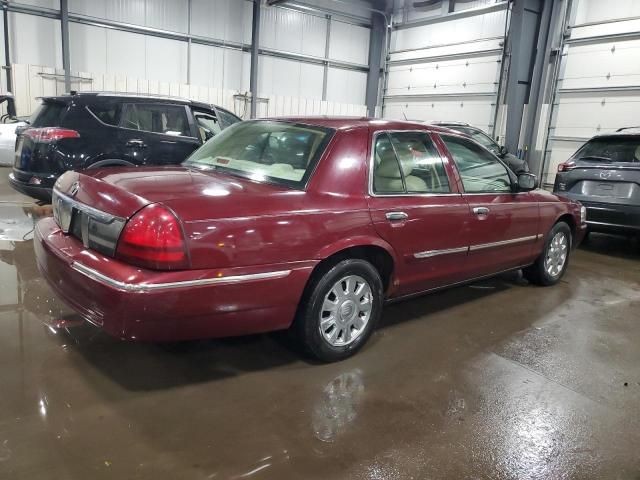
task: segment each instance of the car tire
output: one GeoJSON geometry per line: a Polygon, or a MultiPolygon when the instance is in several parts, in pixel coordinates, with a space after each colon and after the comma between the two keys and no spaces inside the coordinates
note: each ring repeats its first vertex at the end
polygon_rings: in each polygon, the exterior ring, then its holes
{"type": "Polygon", "coordinates": [[[361,259],[347,259],[323,266],[315,273],[306,289],[293,326],[293,332],[297,341],[304,349],[307,354],[323,362],[335,362],[352,356],[365,344],[375,329],[382,311],[384,293],[382,280],[379,273],[371,263],[361,259]]]}
{"type": "Polygon", "coordinates": [[[563,276],[568,266],[570,254],[572,247],[572,235],[571,230],[568,224],[562,221],[555,224],[547,236],[543,250],[540,255],[532,265],[523,269],[523,276],[531,283],[543,286],[550,286],[558,283],[563,276]]]}

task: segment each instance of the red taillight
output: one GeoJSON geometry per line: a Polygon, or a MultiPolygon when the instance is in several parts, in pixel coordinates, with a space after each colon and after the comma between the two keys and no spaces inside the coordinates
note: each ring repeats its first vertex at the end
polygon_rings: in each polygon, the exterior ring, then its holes
{"type": "Polygon", "coordinates": [[[567,161],[569,162],[564,162],[559,164],[558,167],[558,172],[565,172],[570,170],[576,168],[575,162],[571,161],[567,161]]]}
{"type": "Polygon", "coordinates": [[[22,134],[33,139],[34,141],[42,143],[50,143],[58,140],[72,138],[80,138],[80,134],[74,130],[55,127],[49,127],[45,128],[29,128],[23,131],[22,134]]]}
{"type": "Polygon", "coordinates": [[[146,268],[158,270],[173,270],[187,268],[188,264],[184,238],[181,227],[176,217],[166,208],[158,204],[153,204],[142,209],[128,221],[119,239],[116,252],[116,257],[128,263],[146,268]]]}

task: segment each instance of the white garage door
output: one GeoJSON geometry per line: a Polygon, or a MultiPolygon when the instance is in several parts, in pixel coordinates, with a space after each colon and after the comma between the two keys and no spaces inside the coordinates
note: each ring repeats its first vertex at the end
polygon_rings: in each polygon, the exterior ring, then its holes
{"type": "Polygon", "coordinates": [[[467,15],[452,19],[394,30],[392,35],[389,67],[382,113],[385,118],[434,121],[464,121],[487,131],[492,132],[501,70],[502,48],[507,17],[506,2],[486,13],[467,15]]]}
{"type": "Polygon", "coordinates": [[[553,184],[558,164],[568,159],[584,141],[597,134],[611,132],[623,127],[640,126],[640,0],[576,0],[570,16],[570,36],[565,40],[561,67],[559,71],[556,94],[545,159],[544,183],[553,184]]]}

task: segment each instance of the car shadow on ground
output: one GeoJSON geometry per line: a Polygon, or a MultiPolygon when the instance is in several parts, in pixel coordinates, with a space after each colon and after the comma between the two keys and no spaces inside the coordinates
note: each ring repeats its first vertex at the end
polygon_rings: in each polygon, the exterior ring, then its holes
{"type": "Polygon", "coordinates": [[[636,260],[640,259],[640,236],[635,238],[624,236],[600,233],[590,233],[588,237],[582,242],[579,248],[592,253],[604,254],[624,259],[636,260]]]}
{"type": "MultiPolygon", "coordinates": [[[[79,362],[87,362],[93,367],[128,391],[152,391],[205,382],[215,381],[252,372],[283,368],[300,369],[319,364],[304,355],[286,332],[279,332],[230,338],[159,344],[120,341],[109,336],[97,328],[85,323],[75,313],[59,320],[57,340],[81,355],[75,358],[79,362]]],[[[378,330],[417,320],[428,321],[428,317],[456,306],[479,300],[505,290],[527,284],[518,273],[503,275],[467,286],[455,288],[395,304],[386,306],[378,330]]],[[[375,348],[375,332],[368,348],[375,348]]]]}

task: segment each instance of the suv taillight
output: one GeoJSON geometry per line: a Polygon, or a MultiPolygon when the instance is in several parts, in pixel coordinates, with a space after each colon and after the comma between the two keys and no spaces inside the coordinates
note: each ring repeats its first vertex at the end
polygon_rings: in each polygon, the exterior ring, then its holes
{"type": "Polygon", "coordinates": [[[51,143],[61,139],[76,138],[80,138],[80,134],[74,130],[55,127],[48,127],[44,128],[27,128],[21,133],[25,136],[32,138],[35,142],[44,143],[51,143]]]}
{"type": "Polygon", "coordinates": [[[137,266],[157,270],[174,270],[188,268],[188,260],[184,236],[178,220],[170,210],[160,204],[152,204],[142,209],[127,222],[119,239],[116,251],[116,258],[137,266]]]}
{"type": "Polygon", "coordinates": [[[569,162],[564,162],[559,164],[558,167],[558,172],[565,172],[573,169],[576,168],[576,164],[572,161],[567,161],[569,162]]]}

